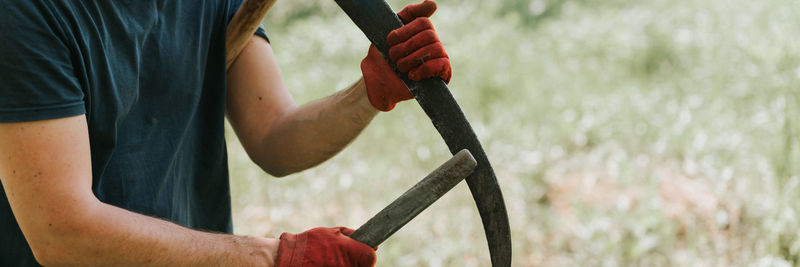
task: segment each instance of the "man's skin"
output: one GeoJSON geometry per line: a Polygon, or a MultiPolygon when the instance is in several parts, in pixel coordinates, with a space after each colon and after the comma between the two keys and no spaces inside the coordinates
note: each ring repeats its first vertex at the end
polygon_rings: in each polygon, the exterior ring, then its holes
{"type": "Polygon", "coordinates": [[[263,38],[252,38],[228,72],[227,117],[251,159],[271,175],[283,176],[312,167],[330,158],[342,149],[360,133],[378,112],[369,102],[363,77],[349,88],[326,98],[297,107],[284,85],[270,45],[263,38]]]}
{"type": "MultiPolygon", "coordinates": [[[[58,119],[16,123],[0,123],[0,179],[16,218],[37,260],[43,265],[118,266],[134,265],[241,266],[273,266],[280,240],[272,238],[250,237],[203,232],[186,228],[170,222],[142,215],[100,202],[91,191],[92,173],[88,130],[85,115],[58,119]]],[[[228,72],[227,97],[227,116],[251,159],[267,172],[275,176],[283,176],[312,167],[333,156],[357,136],[378,112],[368,101],[363,78],[347,89],[323,99],[298,107],[283,84],[270,44],[260,37],[253,37],[228,72]]]]}

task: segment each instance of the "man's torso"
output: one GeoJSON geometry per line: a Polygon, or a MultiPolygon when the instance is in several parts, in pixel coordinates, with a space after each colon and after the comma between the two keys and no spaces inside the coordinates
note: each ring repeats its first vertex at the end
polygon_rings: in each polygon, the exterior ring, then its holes
{"type": "MultiPolygon", "coordinates": [[[[224,132],[225,75],[224,52],[224,31],[228,20],[241,1],[185,0],[33,1],[3,1],[0,18],[15,35],[2,37],[16,39],[0,41],[0,54],[3,58],[0,68],[0,99],[0,121],[26,121],[61,117],[86,113],[92,154],[93,192],[101,201],[136,212],[173,221],[192,228],[226,232],[231,232],[230,201],[224,132]]],[[[0,263],[23,263],[31,258],[4,194],[0,198],[0,240],[4,247],[0,251],[0,263]],[[21,258],[19,253],[29,254],[21,258]]]]}

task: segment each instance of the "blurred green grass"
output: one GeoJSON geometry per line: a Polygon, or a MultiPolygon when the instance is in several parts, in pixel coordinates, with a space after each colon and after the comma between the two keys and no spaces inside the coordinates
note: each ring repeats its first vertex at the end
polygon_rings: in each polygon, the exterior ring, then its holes
{"type": "MultiPolygon", "coordinates": [[[[440,9],[432,18],[453,62],[454,77],[450,86],[483,143],[500,181],[511,222],[515,266],[790,266],[800,264],[800,147],[800,18],[800,6],[789,0],[672,0],[631,1],[613,0],[522,0],[488,1],[439,0],[440,9]]],[[[388,113],[381,113],[355,142],[333,159],[313,169],[281,179],[270,178],[249,161],[231,131],[228,136],[236,233],[276,236],[283,232],[299,232],[315,226],[358,226],[449,157],[445,146],[422,111],[411,101],[388,113]]],[[[332,1],[295,0],[276,3],[265,24],[289,90],[300,104],[323,97],[345,87],[360,77],[359,64],[369,43],[332,1]]],[[[465,183],[460,185],[379,247],[379,266],[488,266],[488,253],[480,221],[465,183]]],[[[397,10],[411,1],[388,1],[397,10]]]]}

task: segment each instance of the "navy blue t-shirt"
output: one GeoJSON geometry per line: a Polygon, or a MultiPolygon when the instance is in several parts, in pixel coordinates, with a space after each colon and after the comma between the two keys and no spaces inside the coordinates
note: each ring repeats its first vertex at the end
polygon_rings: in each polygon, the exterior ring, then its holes
{"type": "MultiPolygon", "coordinates": [[[[225,96],[225,28],[243,0],[0,0],[0,122],[16,122],[42,120],[85,114],[88,122],[93,176],[92,191],[101,201],[135,212],[168,220],[191,228],[222,232],[232,232],[231,209],[224,130],[225,96]]],[[[0,193],[0,266],[37,265],[11,211],[4,190],[0,193]]],[[[258,34],[267,38],[261,29],[258,34]]]]}

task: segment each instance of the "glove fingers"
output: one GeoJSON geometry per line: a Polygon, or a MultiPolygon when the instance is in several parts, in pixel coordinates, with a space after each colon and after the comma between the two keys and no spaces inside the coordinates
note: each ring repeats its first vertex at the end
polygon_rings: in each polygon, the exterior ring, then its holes
{"type": "Polygon", "coordinates": [[[357,266],[362,267],[371,267],[375,266],[377,258],[375,252],[373,251],[369,253],[368,254],[365,250],[364,252],[353,255],[352,256],[355,260],[357,266]]]}
{"type": "MultiPolygon", "coordinates": [[[[349,243],[345,246],[352,248],[345,251],[350,259],[350,262],[355,263],[354,267],[355,266],[360,266],[369,267],[374,266],[376,262],[376,258],[375,249],[368,246],[353,239],[349,239],[346,243],[349,243]]],[[[350,236],[355,230],[345,227],[337,227],[333,229],[335,229],[345,236],[350,236]]]]}
{"type": "Polygon", "coordinates": [[[434,29],[433,25],[428,18],[422,17],[423,18],[418,18],[400,28],[397,29],[389,33],[387,37],[387,43],[390,47],[403,42],[407,40],[418,33],[430,29],[434,29]]]}
{"type": "MultiPolygon", "coordinates": [[[[432,60],[440,58],[449,58],[445,51],[443,47],[441,42],[435,42],[424,47],[401,59],[397,61],[398,71],[405,73],[409,73],[409,78],[412,78],[412,80],[417,77],[412,77],[410,71],[414,70],[432,60]]],[[[418,78],[420,79],[432,77],[433,76],[426,77],[418,78]]]]}
{"type": "Polygon", "coordinates": [[[407,56],[411,53],[433,43],[440,42],[434,30],[430,29],[429,30],[425,30],[413,36],[408,40],[406,41],[391,47],[389,50],[389,57],[393,62],[397,62],[401,59],[407,56]]]}
{"type": "Polygon", "coordinates": [[[409,78],[412,80],[417,81],[428,78],[434,77],[438,77],[445,81],[445,83],[449,83],[451,76],[451,71],[449,62],[449,58],[443,57],[427,61],[419,67],[409,72],[409,78]]]}
{"type": "Polygon", "coordinates": [[[375,253],[376,249],[368,246],[353,239],[349,239],[347,247],[351,248],[346,251],[351,262],[356,264],[352,266],[367,267],[371,267],[375,265],[377,257],[375,253]]]}
{"type": "Polygon", "coordinates": [[[340,233],[344,234],[344,235],[349,237],[355,230],[345,227],[336,227],[342,232],[340,233]]]}
{"type": "Polygon", "coordinates": [[[405,25],[418,17],[429,17],[436,11],[437,7],[436,3],[434,1],[426,0],[420,3],[412,4],[407,6],[399,12],[397,14],[405,25]]]}

